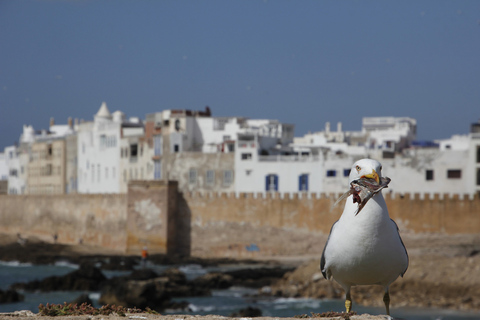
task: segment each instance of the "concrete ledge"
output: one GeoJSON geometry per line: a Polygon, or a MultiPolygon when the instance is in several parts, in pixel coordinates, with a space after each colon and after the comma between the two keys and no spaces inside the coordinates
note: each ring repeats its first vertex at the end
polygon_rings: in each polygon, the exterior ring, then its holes
{"type": "MultiPolygon", "coordinates": [[[[92,320],[124,320],[128,319],[135,320],[299,320],[299,318],[262,317],[250,318],[234,318],[215,315],[197,316],[199,315],[155,315],[143,313],[127,314],[124,316],[112,315],[104,316],[106,315],[90,316],[86,315],[78,316],[55,316],[57,317],[41,316],[28,311],[15,311],[17,312],[5,313],[0,313],[0,320],[30,320],[34,319],[49,320],[67,320],[65,319],[83,320],[87,319],[92,320]]],[[[367,314],[357,315],[349,317],[352,320],[384,320],[389,318],[385,315],[375,316],[367,314]]],[[[336,320],[343,319],[343,317],[323,317],[315,319],[330,320],[336,320]]],[[[305,318],[309,320],[314,318],[305,318]]]]}

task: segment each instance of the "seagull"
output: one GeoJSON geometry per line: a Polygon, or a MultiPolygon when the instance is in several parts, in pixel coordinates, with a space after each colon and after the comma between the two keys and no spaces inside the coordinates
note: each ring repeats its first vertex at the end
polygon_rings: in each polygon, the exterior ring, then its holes
{"type": "MultiPolygon", "coordinates": [[[[326,280],[333,279],[341,285],[346,294],[345,307],[347,313],[351,311],[352,303],[350,291],[352,286],[361,285],[380,285],[384,287],[385,293],[383,298],[387,315],[390,316],[389,303],[390,305],[389,287],[399,276],[403,276],[407,269],[409,260],[407,252],[399,233],[398,226],[389,216],[388,210],[382,193],[378,191],[366,204],[362,211],[356,215],[359,205],[353,202],[353,194],[347,198],[344,210],[339,220],[333,224],[321,258],[321,271],[326,280]]],[[[374,179],[378,185],[381,175],[382,165],[378,161],[371,159],[362,159],[353,164],[349,177],[349,183],[360,178],[374,179]]]]}

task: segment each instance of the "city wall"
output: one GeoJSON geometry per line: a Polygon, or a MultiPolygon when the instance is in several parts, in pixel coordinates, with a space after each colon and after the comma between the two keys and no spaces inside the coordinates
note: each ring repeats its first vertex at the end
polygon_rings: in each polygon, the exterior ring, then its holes
{"type": "MultiPolygon", "coordinates": [[[[343,203],[331,208],[340,194],[275,194],[252,194],[240,193],[238,196],[234,194],[211,194],[187,193],[185,197],[192,213],[192,226],[202,226],[227,222],[242,223],[248,222],[255,226],[264,226],[328,233],[332,225],[339,217],[343,209],[343,203]]],[[[480,200],[478,195],[471,197],[467,196],[431,194],[422,195],[418,194],[392,195],[388,193],[384,194],[391,218],[395,220],[401,229],[408,230],[414,232],[437,232],[450,234],[461,233],[480,233],[480,200]]]]}
{"type": "Polygon", "coordinates": [[[59,243],[74,244],[82,242],[86,244],[93,244],[104,247],[125,250],[125,235],[127,198],[123,195],[75,195],[0,195],[0,233],[13,234],[18,234],[22,237],[35,236],[45,241],[52,242],[56,238],[59,243]]]}
{"type": "MultiPolygon", "coordinates": [[[[34,236],[52,242],[55,236],[59,243],[72,244],[83,243],[117,250],[121,252],[138,254],[142,246],[147,245],[151,253],[169,253],[189,255],[193,243],[200,242],[206,237],[218,236],[218,233],[227,233],[219,245],[225,248],[240,243],[237,236],[246,226],[260,233],[268,228],[304,233],[328,233],[333,222],[337,220],[343,208],[343,203],[332,209],[332,205],[339,195],[267,194],[215,194],[177,193],[178,183],[148,182],[130,182],[128,194],[108,195],[30,195],[0,196],[0,233],[19,234],[23,237],[34,236]],[[213,235],[205,231],[214,230],[217,234],[213,235]]],[[[387,193],[385,197],[391,216],[403,231],[421,232],[462,233],[480,233],[480,201],[478,197],[463,197],[443,195],[409,195],[392,197],[387,193]]],[[[222,255],[222,249],[216,255],[222,255]]]]}

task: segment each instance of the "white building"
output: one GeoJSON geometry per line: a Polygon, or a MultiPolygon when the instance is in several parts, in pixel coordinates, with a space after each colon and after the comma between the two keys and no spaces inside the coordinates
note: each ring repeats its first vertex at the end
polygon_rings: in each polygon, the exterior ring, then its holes
{"type": "Polygon", "coordinates": [[[366,117],[362,119],[362,132],[366,135],[367,139],[366,144],[369,149],[379,149],[392,152],[398,152],[411,145],[412,141],[414,141],[416,137],[416,120],[408,117],[366,117]]]}
{"type": "Polygon", "coordinates": [[[0,154],[0,180],[7,180],[8,182],[8,178],[9,172],[6,157],[5,153],[3,152],[1,153],[0,154]]]}
{"type": "Polygon", "coordinates": [[[276,121],[261,122],[253,120],[248,122],[250,126],[245,130],[237,134],[237,139],[235,161],[235,192],[252,192],[256,193],[263,192],[285,192],[289,193],[304,192],[322,189],[321,168],[323,166],[322,155],[309,150],[302,152],[291,147],[293,140],[294,126],[289,124],[283,124],[276,121]]]}
{"type": "Polygon", "coordinates": [[[8,171],[8,167],[6,161],[5,153],[1,152],[3,153],[0,153],[0,194],[8,194],[8,176],[9,172],[8,171]]]}
{"type": "Polygon", "coordinates": [[[480,124],[472,126],[472,133],[465,136],[454,136],[449,139],[436,141],[431,143],[414,143],[416,128],[416,120],[409,118],[364,118],[362,132],[343,132],[339,123],[335,132],[330,131],[330,126],[327,122],[325,131],[307,135],[296,139],[292,146],[293,154],[284,149],[284,155],[273,157],[262,157],[259,152],[255,138],[243,139],[239,138],[235,165],[236,185],[236,192],[262,192],[277,191],[281,193],[305,192],[312,193],[342,193],[348,190],[348,176],[351,165],[360,158],[374,158],[382,162],[384,167],[383,174],[393,179],[386,191],[401,195],[418,193],[423,195],[432,193],[467,195],[471,196],[480,191],[480,124]],[[474,127],[479,129],[474,133],[474,127]]]}
{"type": "MultiPolygon", "coordinates": [[[[138,144],[131,143],[132,136],[143,136],[143,125],[138,119],[126,120],[123,112],[117,111],[111,114],[105,102],[104,102],[95,116],[93,122],[79,123],[78,130],[77,144],[78,162],[78,193],[118,193],[126,191],[126,185],[130,179],[135,179],[134,170],[130,173],[129,163],[137,163],[132,159],[138,159],[138,144]]],[[[137,179],[140,178],[137,174],[137,179]]]]}
{"type": "Polygon", "coordinates": [[[130,118],[129,123],[124,122],[121,128],[122,138],[120,141],[121,154],[120,167],[121,178],[122,180],[120,191],[122,193],[126,193],[129,180],[154,180],[153,163],[152,159],[153,155],[153,148],[145,136],[145,127],[139,118],[130,118]]]}
{"type": "Polygon", "coordinates": [[[27,172],[26,168],[28,164],[29,158],[29,153],[26,145],[20,147],[14,146],[5,147],[4,151],[6,159],[6,163],[8,168],[8,194],[26,194],[27,172]]]}
{"type": "Polygon", "coordinates": [[[180,190],[185,191],[214,192],[229,192],[234,191],[233,187],[234,177],[233,170],[234,148],[234,140],[237,132],[244,122],[244,118],[212,118],[208,106],[205,111],[177,110],[167,110],[147,115],[146,125],[148,138],[152,132],[154,151],[154,179],[173,180],[178,180],[180,190]]]}
{"type": "Polygon", "coordinates": [[[274,120],[250,119],[239,117],[212,117],[208,106],[205,111],[177,110],[167,110],[146,115],[145,123],[137,118],[127,119],[120,110],[111,114],[104,102],[92,121],[78,124],[77,136],[70,123],[66,126],[51,125],[49,131],[35,132],[32,127],[24,126],[19,145],[4,148],[5,163],[8,168],[8,193],[13,194],[28,193],[28,163],[32,167],[32,144],[58,138],[66,138],[66,144],[76,144],[76,152],[67,153],[67,192],[94,193],[125,193],[129,180],[148,180],[153,179],[178,180],[180,191],[254,193],[278,192],[283,193],[342,193],[348,190],[348,178],[351,165],[360,158],[374,158],[382,162],[384,167],[383,174],[390,177],[392,181],[386,191],[396,194],[466,194],[470,196],[480,192],[480,122],[472,124],[470,135],[454,135],[449,139],[426,142],[416,142],[416,119],[404,117],[399,118],[391,117],[362,118],[362,131],[343,131],[341,122],[333,132],[328,122],[323,131],[294,138],[294,126],[274,120]],[[69,172],[69,162],[72,168],[78,168],[73,173],[69,172]]]}
{"type": "Polygon", "coordinates": [[[293,125],[279,123],[275,120],[252,120],[240,117],[212,117],[208,106],[205,111],[177,110],[166,110],[153,114],[147,115],[146,127],[152,126],[157,132],[153,135],[154,145],[154,155],[155,179],[179,180],[179,188],[184,191],[215,192],[232,192],[237,191],[238,181],[236,164],[237,157],[249,159],[258,155],[273,156],[284,154],[284,150],[291,150],[288,146],[293,140],[293,125]],[[252,153],[245,152],[238,153],[236,149],[244,146],[238,143],[239,137],[255,139],[254,147],[256,152],[252,153]]]}

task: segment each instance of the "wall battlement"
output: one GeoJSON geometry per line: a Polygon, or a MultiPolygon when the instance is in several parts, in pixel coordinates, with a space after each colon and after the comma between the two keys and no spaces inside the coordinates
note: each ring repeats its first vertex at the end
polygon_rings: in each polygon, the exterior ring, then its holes
{"type": "MultiPolygon", "coordinates": [[[[183,194],[185,198],[194,199],[194,198],[215,199],[333,199],[338,199],[343,193],[291,193],[269,192],[250,193],[220,192],[184,192],[183,194]]],[[[480,198],[478,194],[459,194],[447,193],[443,194],[439,193],[394,193],[384,192],[383,195],[386,200],[392,200],[396,199],[401,200],[427,200],[436,201],[440,200],[445,201],[450,200],[459,201],[478,201],[480,198]]]]}

